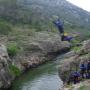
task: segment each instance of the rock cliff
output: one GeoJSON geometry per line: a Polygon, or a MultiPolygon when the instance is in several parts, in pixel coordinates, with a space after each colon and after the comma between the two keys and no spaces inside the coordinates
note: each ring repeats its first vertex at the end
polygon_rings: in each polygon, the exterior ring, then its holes
{"type": "MultiPolygon", "coordinates": [[[[79,68],[80,62],[84,61],[88,62],[86,61],[90,60],[90,40],[86,40],[88,41],[84,41],[82,46],[78,47],[78,51],[73,50],[75,51],[70,52],[65,55],[67,57],[62,61],[61,61],[59,69],[59,75],[63,82],[66,82],[71,72],[78,70],[79,70],[79,68]]],[[[74,90],[74,88],[72,89],[70,90],[74,90]]],[[[76,88],[75,90],[78,90],[76,88]]]]}
{"type": "Polygon", "coordinates": [[[31,40],[33,41],[27,44],[23,44],[26,45],[23,47],[25,47],[22,53],[20,53],[12,58],[11,59],[9,58],[7,50],[5,46],[1,44],[0,47],[0,88],[8,88],[11,84],[12,82],[15,78],[16,77],[23,73],[24,71],[30,68],[35,67],[47,61],[52,60],[53,60],[54,57],[60,53],[62,53],[70,48],[70,44],[67,42],[61,42],[60,37],[57,35],[52,36],[54,37],[49,36],[49,34],[46,34],[46,38],[47,39],[43,39],[43,37],[45,38],[45,35],[40,35],[43,33],[40,33],[39,36],[38,40],[31,40]],[[40,36],[42,36],[41,40],[40,37],[40,36]]]}

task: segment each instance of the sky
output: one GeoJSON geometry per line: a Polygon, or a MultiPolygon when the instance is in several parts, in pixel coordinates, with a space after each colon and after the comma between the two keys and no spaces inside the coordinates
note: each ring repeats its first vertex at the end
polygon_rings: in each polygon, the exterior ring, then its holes
{"type": "Polygon", "coordinates": [[[90,12],[90,0],[66,0],[74,4],[75,5],[76,5],[85,10],[90,12]]]}

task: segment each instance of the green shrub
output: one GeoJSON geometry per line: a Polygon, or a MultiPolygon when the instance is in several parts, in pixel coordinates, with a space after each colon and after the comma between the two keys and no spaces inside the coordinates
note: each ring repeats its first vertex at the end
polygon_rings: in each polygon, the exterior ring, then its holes
{"type": "Polygon", "coordinates": [[[21,73],[20,69],[16,66],[11,64],[9,64],[9,69],[11,74],[15,76],[19,76],[21,73]]]}
{"type": "Polygon", "coordinates": [[[81,90],[87,90],[86,86],[82,86],[78,89],[81,90]]]}
{"type": "Polygon", "coordinates": [[[75,44],[79,44],[80,42],[80,40],[77,40],[76,38],[74,39],[70,42],[74,45],[75,44]]]}
{"type": "Polygon", "coordinates": [[[0,34],[3,35],[8,35],[10,31],[11,32],[12,31],[11,26],[5,22],[1,21],[3,22],[0,21],[0,34]]]}
{"type": "Polygon", "coordinates": [[[20,51],[20,48],[18,47],[16,43],[10,43],[7,47],[7,49],[9,56],[13,57],[14,56],[20,51]]]}
{"type": "Polygon", "coordinates": [[[76,52],[78,52],[82,49],[81,48],[76,46],[77,47],[73,47],[72,50],[76,52]]]}

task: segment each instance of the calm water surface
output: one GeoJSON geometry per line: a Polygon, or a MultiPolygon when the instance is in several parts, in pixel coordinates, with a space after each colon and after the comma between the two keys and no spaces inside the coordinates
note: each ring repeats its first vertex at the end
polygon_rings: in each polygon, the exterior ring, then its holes
{"type": "Polygon", "coordinates": [[[37,68],[32,69],[27,72],[19,78],[16,80],[15,81],[12,86],[10,90],[59,90],[59,87],[62,86],[62,81],[59,79],[58,74],[58,62],[61,60],[62,56],[61,56],[57,58],[56,59],[55,61],[51,61],[47,63],[42,65],[37,68]]]}

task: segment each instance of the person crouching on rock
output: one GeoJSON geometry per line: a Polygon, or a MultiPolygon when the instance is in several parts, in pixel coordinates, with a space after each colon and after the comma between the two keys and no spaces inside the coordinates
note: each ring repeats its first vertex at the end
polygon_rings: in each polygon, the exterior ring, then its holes
{"type": "Polygon", "coordinates": [[[80,63],[80,72],[83,79],[86,78],[86,72],[87,66],[85,62],[84,61],[80,63]]]}

